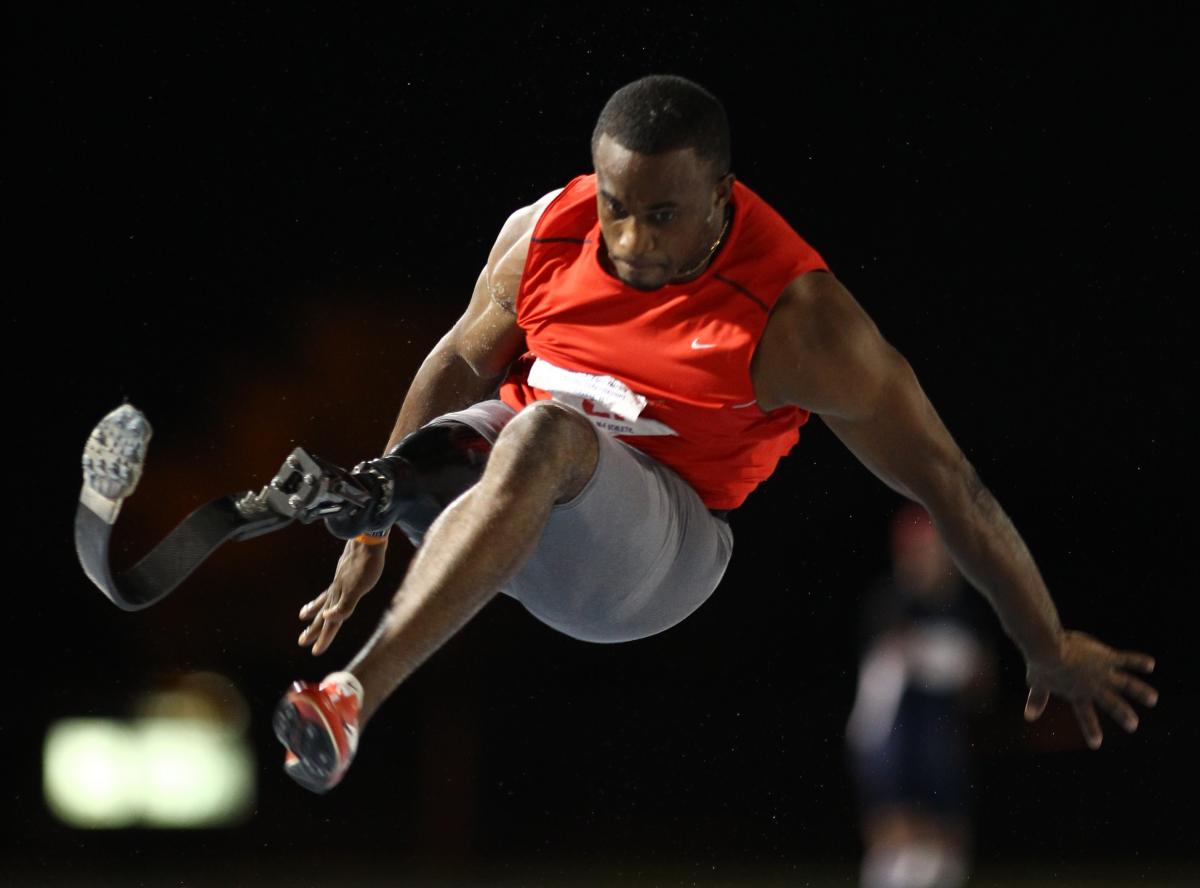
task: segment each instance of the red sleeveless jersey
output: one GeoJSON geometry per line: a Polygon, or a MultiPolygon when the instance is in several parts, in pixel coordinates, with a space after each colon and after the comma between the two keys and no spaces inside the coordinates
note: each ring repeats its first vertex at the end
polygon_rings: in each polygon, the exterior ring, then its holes
{"type": "Polygon", "coordinates": [[[543,212],[533,232],[516,302],[517,323],[525,333],[528,351],[511,366],[498,394],[505,403],[518,410],[539,399],[554,398],[572,403],[589,415],[595,425],[665,464],[691,484],[709,509],[735,509],[793,447],[810,413],[792,406],[764,412],[757,405],[749,367],[770,310],[787,283],[804,272],[828,268],[819,255],[759,196],[735,179],[731,199],[733,213],[726,242],[700,277],[649,291],[636,290],[610,274],[600,264],[601,231],[597,212],[595,174],[575,177],[543,212]]]}

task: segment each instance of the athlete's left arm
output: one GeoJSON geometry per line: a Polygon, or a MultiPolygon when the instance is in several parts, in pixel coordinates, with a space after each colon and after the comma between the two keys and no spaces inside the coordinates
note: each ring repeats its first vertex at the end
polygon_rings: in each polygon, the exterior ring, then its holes
{"type": "Polygon", "coordinates": [[[1064,630],[1039,571],[1022,538],[953,439],[924,392],[907,360],[883,338],[873,321],[832,273],[810,272],[794,279],[774,308],[753,360],[753,380],[760,407],[765,410],[791,404],[816,412],[853,454],[889,487],[926,507],[964,576],[989,599],[1006,630],[1025,654],[1030,692],[1025,713],[1031,721],[1042,713],[1051,691],[1070,700],[1089,746],[1098,747],[1103,737],[1093,704],[1098,704],[1129,732],[1135,730],[1139,719],[1122,694],[1151,707],[1158,692],[1126,670],[1152,671],[1154,659],[1141,653],[1114,650],[1082,633],[1064,630]]]}

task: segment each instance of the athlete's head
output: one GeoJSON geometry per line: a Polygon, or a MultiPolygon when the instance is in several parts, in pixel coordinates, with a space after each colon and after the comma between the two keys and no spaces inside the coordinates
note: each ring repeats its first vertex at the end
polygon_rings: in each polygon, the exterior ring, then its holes
{"type": "Polygon", "coordinates": [[[640,289],[655,289],[677,277],[685,280],[698,265],[702,265],[723,228],[734,177],[730,170],[730,143],[728,123],[723,106],[714,96],[690,80],[674,75],[649,75],[624,86],[612,95],[600,114],[590,142],[596,175],[598,211],[603,237],[616,274],[627,283],[640,289]]]}
{"type": "Polygon", "coordinates": [[[891,547],[895,577],[904,591],[916,599],[937,602],[956,593],[955,570],[952,560],[929,514],[922,506],[910,502],[901,507],[893,518],[891,526],[891,547]]]}

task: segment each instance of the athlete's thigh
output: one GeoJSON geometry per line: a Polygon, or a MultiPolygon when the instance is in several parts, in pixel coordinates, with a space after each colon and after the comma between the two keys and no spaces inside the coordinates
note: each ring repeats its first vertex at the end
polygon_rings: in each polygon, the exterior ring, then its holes
{"type": "Polygon", "coordinates": [[[597,430],[598,459],[592,476],[578,496],[554,507],[533,554],[504,592],[521,601],[540,620],[565,633],[584,640],[607,642],[631,640],[658,633],[681,621],[707,600],[723,575],[733,549],[730,526],[710,513],[693,489],[671,470],[622,441],[597,430]]]}
{"type": "Polygon", "coordinates": [[[490,443],[494,444],[501,431],[516,414],[515,410],[500,400],[494,399],[479,402],[464,409],[442,415],[430,421],[425,427],[449,423],[460,423],[468,426],[480,434],[490,443]]]}

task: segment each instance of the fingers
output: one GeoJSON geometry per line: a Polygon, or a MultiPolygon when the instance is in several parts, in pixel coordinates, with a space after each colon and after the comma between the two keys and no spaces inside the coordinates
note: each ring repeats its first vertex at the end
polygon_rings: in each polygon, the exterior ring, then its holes
{"type": "Polygon", "coordinates": [[[327,622],[331,621],[342,622],[351,616],[357,604],[357,599],[347,594],[343,594],[335,602],[327,603],[326,607],[322,610],[322,614],[327,622]]]}
{"type": "Polygon", "coordinates": [[[1063,662],[1048,672],[1030,666],[1029,674],[1031,685],[1024,715],[1029,722],[1038,718],[1046,707],[1050,690],[1069,699],[1087,745],[1094,750],[1101,746],[1103,736],[1096,707],[1100,707],[1128,732],[1136,731],[1140,718],[1130,703],[1139,703],[1152,708],[1158,701],[1158,692],[1153,686],[1123,670],[1151,673],[1156,666],[1153,656],[1137,651],[1116,651],[1081,633],[1068,633],[1069,648],[1063,662]]]}
{"type": "Polygon", "coordinates": [[[318,638],[312,649],[313,656],[319,655],[329,648],[341,625],[342,621],[325,618],[318,638]]]}
{"type": "Polygon", "coordinates": [[[330,593],[332,587],[330,587],[302,607],[299,613],[300,620],[308,620],[323,607],[330,593]]]}
{"type": "Polygon", "coordinates": [[[1050,694],[1048,689],[1039,686],[1030,687],[1030,690],[1024,714],[1026,720],[1031,722],[1039,718],[1045,709],[1048,703],[1050,694]]]}
{"type": "Polygon", "coordinates": [[[324,615],[319,611],[308,627],[303,630],[298,639],[297,643],[302,646],[310,644],[317,638],[324,625],[324,615]]]}
{"type": "Polygon", "coordinates": [[[1102,742],[1103,736],[1095,709],[1090,701],[1072,702],[1075,714],[1083,733],[1084,738],[1090,748],[1094,750],[1098,749],[1102,742]]]}
{"type": "Polygon", "coordinates": [[[1104,688],[1097,696],[1098,702],[1112,717],[1120,725],[1127,731],[1131,733],[1136,730],[1139,720],[1134,710],[1128,703],[1115,693],[1104,688]]]}
{"type": "Polygon", "coordinates": [[[325,606],[335,595],[335,586],[331,585],[314,599],[303,606],[299,613],[300,620],[311,620],[310,625],[302,631],[296,643],[302,646],[312,643],[318,636],[325,622],[324,613],[325,606]]]}
{"type": "Polygon", "coordinates": [[[1154,671],[1155,665],[1155,661],[1153,657],[1144,653],[1128,651],[1121,651],[1117,653],[1117,661],[1115,665],[1126,668],[1131,668],[1144,673],[1150,673],[1154,671]]]}
{"type": "MultiPolygon", "coordinates": [[[[302,646],[312,644],[312,655],[319,655],[329,648],[342,623],[353,613],[356,602],[344,599],[335,603],[330,603],[326,598],[326,607],[310,611],[308,604],[303,612],[315,614],[310,624],[300,635],[297,643],[302,646]]],[[[309,604],[314,605],[324,597],[324,593],[309,604]]]]}
{"type": "Polygon", "coordinates": [[[298,639],[298,644],[302,646],[312,644],[312,655],[318,655],[324,652],[332,642],[343,621],[328,611],[320,611],[311,623],[301,634],[298,639]]]}
{"type": "Polygon", "coordinates": [[[1140,679],[1117,670],[1113,670],[1110,674],[1110,680],[1113,685],[1127,695],[1144,705],[1151,708],[1157,704],[1158,694],[1157,690],[1140,679]]]}

